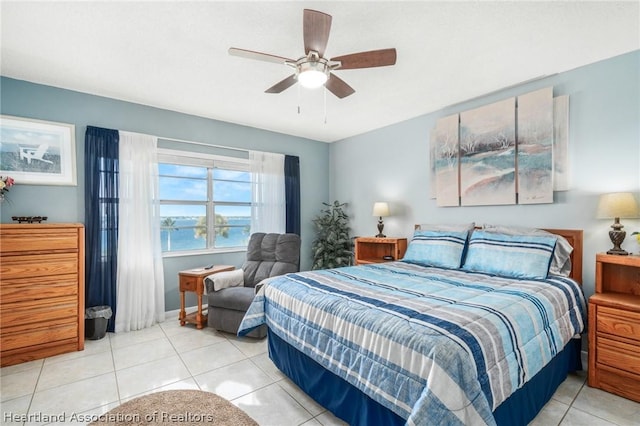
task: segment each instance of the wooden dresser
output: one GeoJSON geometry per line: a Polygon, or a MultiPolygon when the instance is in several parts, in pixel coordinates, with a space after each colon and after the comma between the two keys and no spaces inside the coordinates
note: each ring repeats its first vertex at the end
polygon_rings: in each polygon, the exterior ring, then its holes
{"type": "Polygon", "coordinates": [[[588,381],[589,386],[596,387],[636,401],[640,403],[640,256],[627,256],[596,254],[596,276],[595,293],[589,300],[589,354],[588,381]]]}
{"type": "Polygon", "coordinates": [[[0,229],[0,365],[5,366],[68,352],[84,350],[84,227],[80,224],[1,224],[0,229]]]}

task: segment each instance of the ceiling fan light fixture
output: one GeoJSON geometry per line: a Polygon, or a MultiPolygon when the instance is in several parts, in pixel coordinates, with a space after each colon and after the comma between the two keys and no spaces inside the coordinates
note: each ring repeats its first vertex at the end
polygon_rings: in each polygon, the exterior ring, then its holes
{"type": "Polygon", "coordinates": [[[313,69],[307,69],[309,70],[301,71],[298,75],[298,80],[300,84],[304,87],[309,89],[313,89],[318,88],[324,85],[328,78],[328,76],[326,72],[321,71],[313,69]]]}
{"type": "Polygon", "coordinates": [[[314,89],[323,86],[328,79],[330,70],[327,60],[318,56],[317,52],[311,51],[308,56],[300,58],[295,64],[298,82],[304,87],[310,89],[314,89]]]}

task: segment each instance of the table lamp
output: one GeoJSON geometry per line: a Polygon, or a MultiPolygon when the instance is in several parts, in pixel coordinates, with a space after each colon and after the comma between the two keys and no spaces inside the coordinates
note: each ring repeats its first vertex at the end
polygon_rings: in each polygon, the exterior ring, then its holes
{"type": "Polygon", "coordinates": [[[622,230],[623,226],[620,222],[620,218],[637,218],[639,215],[638,205],[633,194],[629,192],[619,193],[602,194],[599,199],[597,218],[602,219],[609,219],[613,218],[615,222],[611,226],[612,230],[608,232],[614,247],[607,252],[607,254],[620,255],[628,255],[629,253],[620,247],[626,236],[626,232],[622,230]]]}
{"type": "Polygon", "coordinates": [[[375,202],[373,208],[373,216],[378,216],[379,218],[377,226],[379,233],[375,236],[380,238],[384,238],[387,236],[382,233],[384,225],[382,218],[383,217],[389,216],[389,208],[388,203],[384,202],[375,202]]]}

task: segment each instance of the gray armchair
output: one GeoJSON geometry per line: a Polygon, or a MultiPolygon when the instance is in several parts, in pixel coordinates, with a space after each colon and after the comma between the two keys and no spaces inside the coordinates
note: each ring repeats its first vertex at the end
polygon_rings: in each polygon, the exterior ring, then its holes
{"type": "MultiPolygon", "coordinates": [[[[297,234],[253,233],[250,238],[247,249],[247,258],[240,270],[217,273],[205,278],[208,300],[208,326],[218,330],[236,334],[244,316],[255,295],[257,285],[264,279],[293,272],[299,271],[300,251],[300,238],[297,234]]],[[[246,336],[261,338],[266,337],[266,326],[263,325],[252,331],[246,336]]]]}

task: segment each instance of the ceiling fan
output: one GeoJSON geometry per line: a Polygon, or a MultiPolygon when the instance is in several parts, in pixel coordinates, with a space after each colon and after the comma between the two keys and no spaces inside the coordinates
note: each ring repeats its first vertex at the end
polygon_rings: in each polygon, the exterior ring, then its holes
{"type": "Polygon", "coordinates": [[[355,93],[354,89],[332,72],[336,70],[358,69],[394,65],[396,61],[396,49],[394,48],[355,53],[332,58],[325,58],[324,55],[330,32],[332,17],[325,13],[313,10],[304,9],[303,16],[303,30],[305,54],[296,60],[274,55],[232,47],[228,50],[230,55],[251,59],[283,64],[294,69],[294,73],[266,90],[265,93],[280,93],[298,82],[304,87],[313,88],[324,86],[338,98],[343,98],[355,93]]]}

